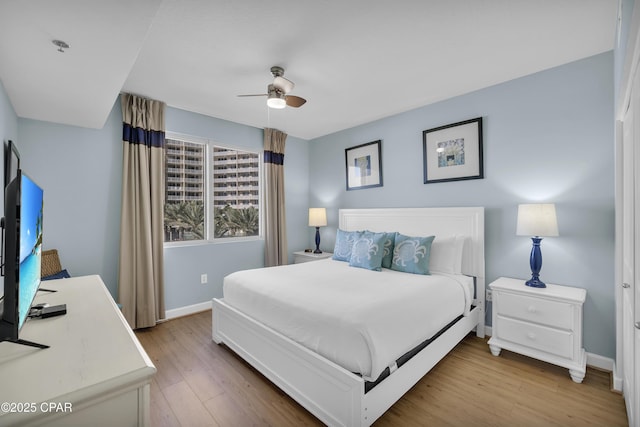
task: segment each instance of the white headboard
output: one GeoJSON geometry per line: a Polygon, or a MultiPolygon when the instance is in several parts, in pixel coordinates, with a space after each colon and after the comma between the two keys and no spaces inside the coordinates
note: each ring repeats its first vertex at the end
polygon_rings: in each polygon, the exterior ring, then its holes
{"type": "Polygon", "coordinates": [[[372,209],[339,209],[339,228],[346,231],[367,230],[378,232],[392,232],[396,231],[409,236],[428,236],[432,235],[443,238],[457,235],[467,237],[464,246],[462,270],[464,274],[476,277],[477,298],[484,301],[485,274],[484,243],[484,207],[451,207],[449,208],[394,208],[372,209]]]}

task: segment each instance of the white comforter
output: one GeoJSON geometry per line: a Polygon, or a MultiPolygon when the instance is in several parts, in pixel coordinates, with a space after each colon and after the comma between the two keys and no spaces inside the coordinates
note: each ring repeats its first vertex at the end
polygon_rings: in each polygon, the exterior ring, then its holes
{"type": "Polygon", "coordinates": [[[468,314],[472,299],[472,279],[466,276],[437,274],[427,276],[398,272],[386,269],[380,272],[351,267],[347,263],[328,259],[314,262],[236,272],[224,278],[224,299],[226,303],[352,372],[360,373],[365,380],[374,381],[387,366],[391,366],[399,357],[433,335],[461,314],[468,314]]]}

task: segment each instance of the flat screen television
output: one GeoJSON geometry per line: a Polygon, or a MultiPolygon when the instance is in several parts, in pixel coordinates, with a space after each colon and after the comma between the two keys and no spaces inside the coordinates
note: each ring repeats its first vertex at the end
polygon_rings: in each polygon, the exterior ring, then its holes
{"type": "Polygon", "coordinates": [[[0,341],[9,341],[41,348],[47,348],[48,346],[27,341],[19,338],[19,334],[30,312],[31,305],[40,285],[43,220],[43,190],[18,168],[17,175],[5,189],[5,215],[4,222],[5,232],[4,259],[5,263],[4,296],[0,321],[0,341]]]}

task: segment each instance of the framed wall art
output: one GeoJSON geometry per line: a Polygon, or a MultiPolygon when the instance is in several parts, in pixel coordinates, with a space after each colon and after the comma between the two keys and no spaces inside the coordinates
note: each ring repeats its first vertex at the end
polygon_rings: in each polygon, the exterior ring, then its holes
{"type": "Polygon", "coordinates": [[[346,190],[352,190],[379,187],[383,185],[382,174],[381,149],[381,140],[371,142],[345,149],[346,175],[346,190]]]}
{"type": "Polygon", "coordinates": [[[432,183],[483,178],[483,151],[482,128],[482,117],[464,121],[423,131],[423,162],[424,184],[432,183]]]}

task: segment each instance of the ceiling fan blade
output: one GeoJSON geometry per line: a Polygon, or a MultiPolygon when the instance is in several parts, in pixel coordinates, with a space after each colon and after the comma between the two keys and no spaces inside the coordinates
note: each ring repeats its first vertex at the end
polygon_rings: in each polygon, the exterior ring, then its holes
{"type": "Polygon", "coordinates": [[[283,77],[279,76],[278,76],[274,78],[273,85],[278,89],[284,93],[286,94],[288,93],[294,88],[295,84],[289,80],[283,77]]]}
{"type": "Polygon", "coordinates": [[[287,97],[286,95],[286,104],[291,107],[297,108],[305,104],[306,102],[307,101],[303,98],[296,96],[292,95],[288,95],[287,97]]]}
{"type": "Polygon", "coordinates": [[[237,97],[249,97],[264,96],[268,96],[268,94],[245,94],[243,95],[237,95],[237,97]]]}

